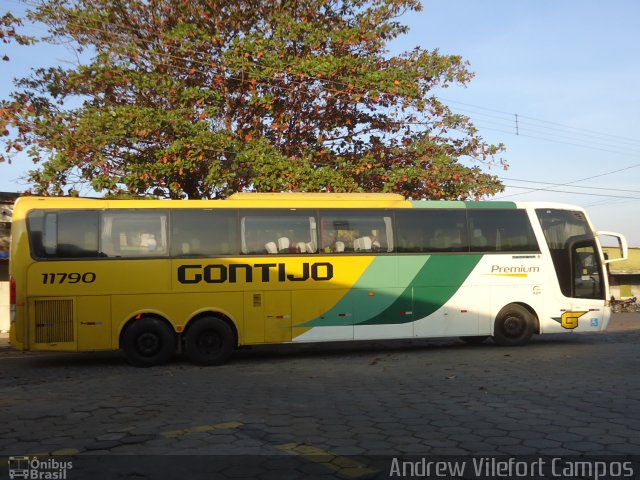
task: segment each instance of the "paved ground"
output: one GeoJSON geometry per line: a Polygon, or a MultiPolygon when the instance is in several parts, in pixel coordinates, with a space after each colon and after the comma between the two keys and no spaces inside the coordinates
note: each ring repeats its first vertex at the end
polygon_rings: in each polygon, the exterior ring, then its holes
{"type": "Polygon", "coordinates": [[[136,470],[141,478],[185,478],[185,471],[238,478],[281,478],[376,477],[395,456],[513,455],[525,458],[583,455],[640,455],[640,314],[615,314],[609,332],[602,334],[569,334],[538,337],[527,347],[507,348],[493,345],[469,346],[456,339],[260,348],[240,352],[229,364],[219,367],[199,368],[179,359],[167,366],[144,369],[130,368],[117,353],[71,354],[18,353],[0,345],[0,453],[5,456],[44,454],[70,455],[77,474],[98,464],[103,478],[118,478],[123,471],[136,470]],[[202,455],[198,457],[168,457],[163,454],[202,455]],[[92,455],[92,465],[82,463],[83,455],[92,455]],[[150,455],[146,457],[116,456],[112,454],[150,455]]]}

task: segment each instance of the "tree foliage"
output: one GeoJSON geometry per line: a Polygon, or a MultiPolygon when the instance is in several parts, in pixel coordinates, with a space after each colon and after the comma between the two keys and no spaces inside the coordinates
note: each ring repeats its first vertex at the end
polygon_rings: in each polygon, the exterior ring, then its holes
{"type": "MultiPolygon", "coordinates": [[[[23,24],[21,19],[14,17],[9,11],[0,17],[0,42],[6,44],[7,44],[13,41],[21,45],[28,45],[34,43],[34,38],[24,35],[19,34],[16,30],[17,27],[21,27],[23,24]]],[[[0,53],[2,61],[8,61],[10,60],[9,56],[3,53],[0,53]]]]}
{"type": "Polygon", "coordinates": [[[29,20],[46,23],[50,34],[44,41],[66,43],[78,54],[77,66],[35,69],[30,77],[16,80],[16,91],[0,104],[0,135],[4,131],[5,150],[0,160],[9,161],[16,152],[24,150],[38,167],[29,173],[35,192],[57,194],[89,187],[99,192],[161,195],[173,198],[223,198],[236,191],[338,191],[397,192],[412,198],[477,198],[503,190],[498,178],[483,171],[502,147],[487,144],[466,117],[454,113],[433,95],[433,90],[454,83],[466,84],[472,77],[464,59],[418,48],[392,57],[388,51],[389,42],[408,31],[398,20],[406,10],[421,10],[417,0],[89,0],[44,0],[28,14],[29,20]]]}

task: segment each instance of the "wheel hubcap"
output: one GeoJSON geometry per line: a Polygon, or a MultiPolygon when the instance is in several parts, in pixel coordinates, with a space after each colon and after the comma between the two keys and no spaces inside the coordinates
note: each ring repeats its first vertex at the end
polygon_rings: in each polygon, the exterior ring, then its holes
{"type": "Polygon", "coordinates": [[[513,338],[519,336],[523,332],[525,327],[525,323],[518,317],[510,316],[505,320],[504,325],[504,333],[508,336],[513,338]]]}
{"type": "Polygon", "coordinates": [[[160,347],[160,339],[154,334],[149,332],[145,332],[140,335],[137,339],[136,345],[139,353],[145,356],[150,356],[157,352],[160,347]]]}
{"type": "Polygon", "coordinates": [[[216,332],[212,330],[208,330],[200,334],[197,340],[197,344],[198,348],[202,353],[209,354],[216,353],[220,349],[221,345],[221,338],[216,332]]]}

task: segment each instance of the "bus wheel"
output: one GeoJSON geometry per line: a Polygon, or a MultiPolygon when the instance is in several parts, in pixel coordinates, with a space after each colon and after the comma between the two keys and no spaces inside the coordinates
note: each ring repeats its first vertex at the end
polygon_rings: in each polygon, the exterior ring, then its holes
{"type": "Polygon", "coordinates": [[[169,361],[175,351],[176,340],[175,335],[169,326],[160,319],[147,317],[132,322],[123,333],[121,344],[126,358],[129,363],[138,367],[148,367],[163,364],[169,361]]]}
{"type": "Polygon", "coordinates": [[[231,355],[235,346],[235,339],[234,334],[231,328],[227,323],[220,319],[215,317],[206,317],[197,320],[188,329],[185,335],[185,348],[188,358],[194,363],[200,365],[219,365],[225,362],[231,355]]]}
{"type": "Polygon", "coordinates": [[[507,346],[517,346],[526,344],[533,335],[535,328],[535,322],[532,314],[525,308],[516,304],[512,304],[506,306],[501,310],[496,318],[493,337],[495,342],[500,345],[507,346]]]}

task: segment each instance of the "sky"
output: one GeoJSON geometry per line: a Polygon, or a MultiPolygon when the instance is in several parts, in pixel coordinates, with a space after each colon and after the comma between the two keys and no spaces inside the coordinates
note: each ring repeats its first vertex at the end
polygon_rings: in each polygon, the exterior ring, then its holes
{"type": "MultiPolygon", "coordinates": [[[[506,172],[496,165],[488,171],[502,178],[506,191],[492,198],[519,201],[548,201],[574,204],[586,208],[596,229],[623,233],[631,246],[640,247],[640,136],[637,118],[640,107],[640,56],[637,49],[640,44],[640,1],[630,0],[423,0],[423,11],[407,13],[398,20],[410,26],[410,32],[390,44],[391,55],[410,50],[417,46],[445,54],[462,55],[476,76],[466,87],[454,86],[434,93],[456,112],[468,115],[479,129],[481,136],[490,143],[503,143],[508,150],[500,155],[510,166],[506,172]]],[[[12,78],[26,76],[31,68],[62,64],[72,58],[66,49],[41,45],[26,47],[0,44],[0,57],[6,53],[12,61],[0,63],[0,98],[6,98],[12,90],[12,78]]],[[[0,191],[18,191],[27,187],[20,179],[31,166],[27,161],[17,161],[12,164],[0,163],[0,191]]],[[[19,13],[25,8],[16,0],[0,0],[0,15],[7,10],[19,13]]],[[[40,35],[45,33],[42,28],[33,32],[40,35]]]]}

